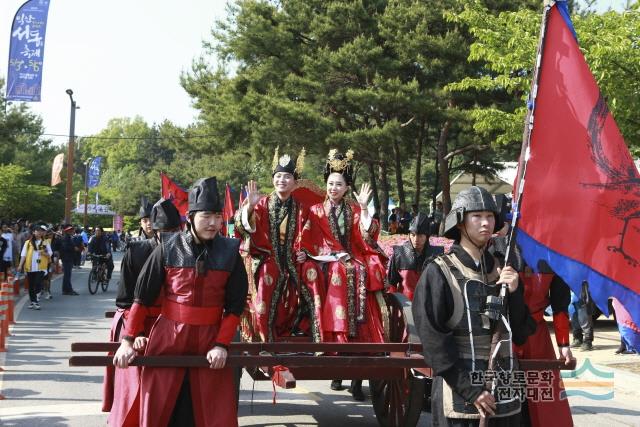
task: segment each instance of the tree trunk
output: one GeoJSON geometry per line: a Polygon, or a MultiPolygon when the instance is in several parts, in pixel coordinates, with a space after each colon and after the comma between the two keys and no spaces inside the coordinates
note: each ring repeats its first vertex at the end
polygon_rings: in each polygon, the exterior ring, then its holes
{"type": "Polygon", "coordinates": [[[380,209],[381,209],[376,176],[375,172],[375,168],[373,162],[369,161],[367,165],[370,177],[371,189],[372,190],[373,202],[376,213],[380,214],[380,209]]]}
{"type": "MultiPolygon", "coordinates": [[[[432,194],[432,205],[431,207],[434,211],[436,206],[439,184],[438,186],[439,180],[439,162],[440,161],[436,160],[435,165],[435,179],[434,186],[432,194]]],[[[437,155],[437,146],[436,148],[436,157],[437,155]]]]}
{"type": "Polygon", "coordinates": [[[394,156],[395,174],[399,200],[399,204],[406,207],[406,199],[403,185],[402,172],[400,153],[400,149],[399,144],[397,139],[394,139],[393,144],[394,156]]]}
{"type": "Polygon", "coordinates": [[[417,142],[416,166],[415,183],[415,189],[414,204],[418,206],[419,210],[420,199],[421,185],[421,174],[422,152],[423,142],[425,131],[425,121],[423,120],[420,125],[418,133],[417,142]]]}
{"type": "Polygon", "coordinates": [[[449,129],[451,124],[450,120],[447,120],[441,129],[437,149],[437,160],[439,164],[440,185],[441,185],[443,209],[443,213],[446,217],[451,208],[450,180],[449,173],[449,167],[448,162],[445,158],[447,151],[447,141],[449,129]]]}
{"type": "Polygon", "coordinates": [[[472,186],[476,186],[476,167],[477,155],[477,151],[474,151],[473,157],[472,168],[472,186]]]}
{"type": "Polygon", "coordinates": [[[389,214],[388,210],[389,194],[388,171],[386,162],[382,160],[379,166],[380,188],[380,218],[382,229],[388,231],[388,222],[389,214]]]}

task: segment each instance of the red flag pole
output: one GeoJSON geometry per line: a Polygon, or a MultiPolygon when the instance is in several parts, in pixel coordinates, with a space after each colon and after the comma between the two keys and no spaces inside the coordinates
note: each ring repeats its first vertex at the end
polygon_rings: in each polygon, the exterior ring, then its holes
{"type": "Polygon", "coordinates": [[[529,98],[527,102],[527,113],[525,118],[523,134],[523,139],[516,178],[514,182],[514,191],[513,195],[511,227],[505,257],[505,267],[515,243],[515,232],[517,228],[517,222],[520,215],[520,208],[524,191],[525,180],[527,164],[530,156],[530,145],[533,128],[537,94],[540,77],[540,72],[542,61],[548,19],[552,4],[546,3],[544,7],[541,25],[540,34],[536,57],[529,98]]]}

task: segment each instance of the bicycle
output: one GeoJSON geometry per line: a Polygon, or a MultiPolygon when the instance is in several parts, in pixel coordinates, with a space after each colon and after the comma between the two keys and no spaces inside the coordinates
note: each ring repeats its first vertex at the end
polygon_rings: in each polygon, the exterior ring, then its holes
{"type": "Polygon", "coordinates": [[[93,265],[88,277],[88,287],[90,294],[96,294],[99,286],[101,287],[103,292],[106,292],[108,288],[109,282],[107,278],[107,266],[105,261],[109,258],[105,255],[91,255],[91,260],[93,261],[93,265]]]}

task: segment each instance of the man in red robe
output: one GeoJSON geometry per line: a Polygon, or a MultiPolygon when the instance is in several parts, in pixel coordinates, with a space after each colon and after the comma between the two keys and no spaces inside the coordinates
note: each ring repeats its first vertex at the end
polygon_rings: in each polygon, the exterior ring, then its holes
{"type": "MultiPolygon", "coordinates": [[[[121,272],[116,299],[117,310],[112,321],[110,341],[118,342],[125,327],[134,299],[135,288],[138,276],[148,258],[161,241],[171,235],[167,233],[178,231],[181,223],[180,214],[171,201],[160,199],[152,208],[149,216],[152,226],[153,233],[149,235],[149,239],[131,242],[128,246],[121,264],[121,272]]],[[[137,426],[139,415],[138,409],[139,405],[138,399],[140,368],[132,367],[117,370],[112,365],[106,369],[103,387],[103,412],[110,412],[108,422],[109,426],[137,426]]],[[[144,335],[148,336],[152,326],[160,312],[160,306],[148,307],[147,316],[144,322],[144,335]]]]}
{"type": "Polygon", "coordinates": [[[155,249],[141,272],[136,285],[134,300],[121,344],[114,358],[114,365],[124,369],[135,357],[134,338],[142,336],[147,308],[160,303],[163,308],[151,331],[148,342],[138,348],[145,347],[145,355],[205,355],[211,368],[143,368],[140,383],[140,426],[182,426],[237,427],[237,403],[234,377],[231,368],[225,367],[228,347],[237,329],[245,304],[248,285],[246,271],[239,253],[239,240],[220,236],[219,231],[223,225],[222,206],[215,177],[197,181],[189,193],[188,230],[174,234],[155,249]]]}
{"type": "Polygon", "coordinates": [[[295,162],[289,155],[279,156],[276,149],[272,171],[274,190],[269,196],[261,196],[255,181],[249,181],[247,188],[247,196],[241,209],[236,213],[235,222],[236,230],[246,242],[246,246],[252,260],[256,289],[250,304],[256,331],[263,342],[272,342],[278,337],[296,335],[311,335],[316,342],[322,341],[321,312],[323,289],[318,286],[308,287],[301,283],[299,275],[300,263],[305,261],[306,255],[300,248],[300,236],[308,215],[308,209],[297,201],[292,195],[303,168],[304,148],[295,162]]]}

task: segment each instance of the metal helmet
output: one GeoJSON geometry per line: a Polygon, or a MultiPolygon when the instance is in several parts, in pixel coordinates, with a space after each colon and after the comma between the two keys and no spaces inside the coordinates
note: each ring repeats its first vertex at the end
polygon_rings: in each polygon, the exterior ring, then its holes
{"type": "Polygon", "coordinates": [[[457,196],[453,203],[451,210],[447,215],[445,221],[444,236],[454,240],[459,241],[461,237],[457,225],[463,223],[465,213],[471,212],[486,211],[493,212],[496,220],[493,232],[501,229],[503,225],[499,210],[493,197],[484,187],[473,186],[461,191],[457,196]]]}
{"type": "Polygon", "coordinates": [[[222,212],[223,208],[223,204],[218,192],[216,177],[212,177],[208,178],[201,178],[195,182],[188,195],[188,212],[190,213],[200,211],[222,212]]]}
{"type": "Polygon", "coordinates": [[[139,211],[138,218],[141,219],[145,218],[150,217],[153,206],[153,204],[148,201],[146,197],[142,197],[140,206],[139,211]]]}
{"type": "Polygon", "coordinates": [[[418,212],[411,222],[409,226],[409,233],[422,234],[429,236],[431,233],[431,223],[430,219],[427,214],[422,212],[418,212]]]}
{"type": "Polygon", "coordinates": [[[157,231],[162,230],[169,230],[179,228],[181,223],[180,215],[177,209],[171,201],[162,198],[153,206],[150,217],[152,224],[152,228],[157,231]]]}

